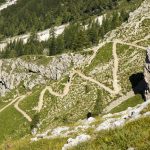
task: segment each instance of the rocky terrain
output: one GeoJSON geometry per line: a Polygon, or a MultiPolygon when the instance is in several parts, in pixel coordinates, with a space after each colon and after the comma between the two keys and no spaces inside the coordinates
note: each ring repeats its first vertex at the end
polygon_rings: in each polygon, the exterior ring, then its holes
{"type": "MultiPolygon", "coordinates": [[[[31,89],[37,85],[44,84],[46,84],[47,79],[48,80],[58,80],[63,76],[61,75],[67,74],[67,70],[68,71],[73,67],[78,67],[88,62],[89,57],[79,54],[66,54],[56,57],[47,57],[47,64],[41,64],[43,63],[36,64],[36,59],[38,62],[38,58],[32,56],[26,59],[30,59],[28,60],[23,59],[25,58],[20,58],[13,60],[0,60],[0,68],[1,72],[0,77],[0,92],[1,96],[4,96],[6,92],[11,90],[17,87],[22,82],[20,81],[24,81],[23,85],[28,89],[33,90],[31,89]],[[29,60],[32,59],[32,62],[29,60]]],[[[43,61],[45,63],[45,57],[43,61]]]]}
{"type": "MultiPolygon", "coordinates": [[[[23,56],[19,58],[7,59],[0,60],[0,118],[8,109],[15,109],[19,116],[24,119],[19,127],[25,132],[25,127],[33,123],[36,115],[39,114],[39,120],[36,126],[31,130],[32,134],[28,138],[30,142],[34,143],[44,140],[51,140],[59,138],[65,138],[65,141],[62,146],[62,150],[66,150],[77,146],[84,142],[93,140],[96,134],[109,130],[115,130],[117,127],[122,128],[127,124],[138,120],[139,119],[149,117],[150,113],[149,110],[142,112],[148,108],[150,103],[149,99],[150,77],[150,49],[148,48],[150,35],[150,0],[145,0],[138,9],[131,13],[129,19],[118,28],[106,34],[103,40],[100,40],[98,45],[82,51],[73,53],[67,53],[55,56],[23,56]],[[111,111],[124,102],[135,96],[136,93],[146,97],[146,101],[133,107],[129,107],[123,111],[112,114],[111,111]],[[133,78],[140,74],[145,76],[135,84],[133,78]],[[87,114],[92,114],[86,119],[87,114]]],[[[47,39],[46,36],[49,30],[38,33],[41,41],[47,39]]],[[[62,34],[65,25],[58,29],[58,34],[62,34]]],[[[2,47],[10,41],[10,39],[6,39],[1,46],[2,47]]],[[[101,22],[103,18],[99,17],[101,22]]],[[[24,37],[25,41],[28,37],[24,37]]]]}

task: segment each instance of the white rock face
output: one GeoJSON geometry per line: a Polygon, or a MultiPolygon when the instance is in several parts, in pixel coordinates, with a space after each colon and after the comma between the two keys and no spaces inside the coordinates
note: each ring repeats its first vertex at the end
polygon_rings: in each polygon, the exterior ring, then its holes
{"type": "Polygon", "coordinates": [[[147,47],[146,56],[145,64],[144,71],[144,76],[146,83],[147,81],[148,86],[147,90],[145,94],[146,98],[149,99],[150,97],[150,46],[148,49],[147,47]]]}
{"type": "Polygon", "coordinates": [[[87,63],[88,59],[84,55],[76,54],[65,54],[58,56],[54,57],[50,57],[50,59],[49,63],[45,66],[41,64],[36,64],[36,60],[31,62],[29,61],[24,61],[23,59],[19,58],[15,59],[1,60],[0,63],[0,95],[5,95],[5,93],[15,88],[16,87],[23,81],[23,85],[30,90],[37,85],[41,85],[46,83],[46,79],[49,80],[49,79],[54,80],[58,80],[63,76],[61,75],[67,74],[71,66],[72,67],[77,67],[85,63],[87,63]]]}
{"type": "Polygon", "coordinates": [[[96,121],[96,119],[92,117],[90,117],[90,118],[79,121],[84,125],[87,125],[92,123],[96,121]]]}
{"type": "Polygon", "coordinates": [[[131,147],[126,150],[135,150],[135,148],[131,147]]]}
{"type": "Polygon", "coordinates": [[[17,0],[7,0],[6,3],[5,3],[0,6],[0,10],[1,12],[4,8],[5,9],[10,6],[17,3],[17,0]]]}
{"type": "Polygon", "coordinates": [[[91,139],[91,136],[85,134],[88,129],[93,129],[93,134],[100,131],[105,130],[113,129],[118,127],[122,127],[124,125],[129,122],[134,121],[140,118],[150,116],[150,112],[147,112],[143,114],[141,114],[141,111],[147,107],[149,104],[150,106],[150,100],[147,101],[132,108],[130,106],[127,110],[117,113],[113,114],[109,114],[105,115],[101,118],[104,120],[97,125],[90,124],[96,121],[96,119],[91,117],[92,118],[81,120],[80,119],[77,123],[78,125],[73,127],[69,127],[65,126],[61,127],[58,127],[54,129],[50,129],[45,132],[41,134],[37,134],[34,138],[31,139],[32,142],[37,141],[44,138],[44,139],[48,139],[64,137],[70,137],[70,135],[75,133],[82,134],[74,138],[70,138],[67,140],[67,144],[65,144],[62,148],[62,150],[67,150],[82,143],[82,142],[86,142],[91,139]],[[48,135],[49,133],[49,137],[48,135]]]}
{"type": "Polygon", "coordinates": [[[148,0],[144,0],[144,1],[139,8],[129,14],[129,17],[128,22],[123,23],[120,27],[110,32],[105,36],[107,41],[113,41],[115,39],[121,39],[123,41],[130,41],[130,42],[134,40],[139,37],[140,37],[139,34],[142,34],[141,31],[143,27],[141,26],[142,22],[146,19],[150,19],[150,1],[148,0]]]}
{"type": "MultiPolygon", "coordinates": [[[[149,100],[145,102],[136,106],[137,107],[129,108],[126,110],[125,111],[113,114],[108,114],[102,117],[106,120],[100,124],[96,129],[96,131],[106,130],[111,129],[118,127],[123,126],[126,122],[133,121],[140,118],[141,117],[143,116],[139,113],[150,104],[150,100],[149,100]],[[114,116],[119,116],[117,117],[114,116]]],[[[148,112],[144,114],[143,117],[146,116],[148,116],[150,113],[148,112]]]]}
{"type": "Polygon", "coordinates": [[[53,136],[60,136],[62,132],[70,130],[69,129],[69,127],[59,127],[54,129],[53,129],[51,133],[53,136]]]}
{"type": "Polygon", "coordinates": [[[33,128],[31,132],[32,135],[36,135],[37,133],[38,128],[37,130],[37,128],[33,128]]]}
{"type": "Polygon", "coordinates": [[[73,147],[78,145],[79,144],[87,141],[91,139],[91,137],[89,135],[83,134],[78,136],[74,139],[70,138],[69,138],[67,142],[68,143],[64,145],[62,149],[63,150],[67,150],[73,147]]]}
{"type": "MultiPolygon", "coordinates": [[[[26,44],[28,40],[29,39],[31,34],[29,33],[27,34],[21,35],[10,38],[5,39],[5,40],[0,42],[0,51],[1,51],[6,47],[8,43],[15,41],[22,40],[24,44],[26,44]]],[[[49,39],[50,35],[49,32],[50,34],[50,29],[50,28],[43,31],[41,31],[37,33],[37,37],[40,42],[42,41],[46,41],[49,39]]],[[[55,35],[56,37],[64,32],[64,29],[70,24],[63,24],[65,25],[57,26],[53,29],[55,29],[55,35]]]]}

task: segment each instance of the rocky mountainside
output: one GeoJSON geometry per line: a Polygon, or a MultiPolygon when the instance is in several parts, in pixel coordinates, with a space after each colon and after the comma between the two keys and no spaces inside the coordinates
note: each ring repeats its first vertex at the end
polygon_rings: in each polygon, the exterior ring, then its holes
{"type": "MultiPolygon", "coordinates": [[[[19,145],[22,149],[37,149],[36,144],[44,150],[48,148],[49,142],[52,142],[49,148],[66,150],[71,148],[80,149],[92,149],[88,144],[80,147],[81,142],[95,141],[97,134],[107,134],[108,129],[119,132],[116,128],[119,127],[123,129],[129,126],[132,122],[136,122],[140,119],[145,121],[149,115],[149,88],[150,83],[149,62],[150,62],[149,55],[150,23],[150,0],[144,0],[138,9],[129,14],[129,19],[114,30],[109,32],[100,40],[98,45],[76,52],[70,52],[54,56],[36,55],[26,55],[18,58],[4,59],[0,59],[0,125],[0,131],[3,131],[0,137],[0,142],[4,141],[4,137],[8,136],[5,141],[9,144],[9,137],[14,138],[12,149],[18,149],[19,145]],[[40,143],[41,141],[46,142],[45,147],[40,143]],[[137,95],[140,95],[140,100],[138,101],[137,95]],[[26,146],[31,141],[30,147],[26,146]],[[19,144],[15,143],[19,138],[19,144]],[[5,129],[7,124],[8,130],[5,129]],[[127,108],[133,106],[133,108],[127,108]]],[[[110,145],[110,149],[127,149],[131,147],[139,147],[134,142],[128,145],[128,143],[114,147],[110,142],[111,137],[106,137],[100,145],[104,147],[97,147],[105,150],[107,144],[110,145]],[[102,145],[105,141],[105,146],[102,145]]],[[[0,148],[7,145],[3,144],[0,148]]],[[[148,145],[144,144],[141,148],[148,145]]],[[[146,141],[149,138],[145,137],[146,141]]],[[[125,142],[128,142],[127,137],[125,142]]]]}

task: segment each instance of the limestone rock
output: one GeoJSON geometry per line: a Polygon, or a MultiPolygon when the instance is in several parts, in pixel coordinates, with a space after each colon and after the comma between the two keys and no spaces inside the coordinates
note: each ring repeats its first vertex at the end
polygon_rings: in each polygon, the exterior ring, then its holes
{"type": "Polygon", "coordinates": [[[31,90],[37,85],[45,84],[49,80],[59,80],[63,75],[67,74],[69,70],[73,67],[75,68],[78,67],[87,62],[88,59],[83,55],[79,54],[61,54],[63,55],[53,57],[49,57],[49,64],[45,65],[41,63],[37,63],[37,58],[34,56],[33,58],[32,56],[28,59],[26,60],[22,58],[12,59],[0,60],[0,96],[4,96],[7,92],[17,87],[18,87],[22,82],[24,87],[30,90],[31,90]]]}
{"type": "Polygon", "coordinates": [[[145,93],[146,99],[149,99],[150,97],[150,89],[149,91],[150,87],[150,46],[148,49],[147,47],[146,56],[145,65],[144,69],[144,73],[145,81],[147,82],[148,86],[148,88],[145,93]]]}

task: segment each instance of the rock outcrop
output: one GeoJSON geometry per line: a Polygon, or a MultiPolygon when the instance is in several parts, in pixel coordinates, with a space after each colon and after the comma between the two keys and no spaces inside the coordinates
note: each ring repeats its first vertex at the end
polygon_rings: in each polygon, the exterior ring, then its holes
{"type": "MultiPolygon", "coordinates": [[[[32,56],[34,57],[29,58],[29,60],[25,60],[22,58],[13,59],[3,60],[0,61],[0,95],[4,97],[5,93],[15,88],[20,85],[21,81],[23,83],[24,87],[31,90],[31,89],[37,85],[46,84],[46,81],[51,80],[58,80],[65,74],[73,67],[77,67],[87,62],[88,58],[83,55],[79,54],[64,54],[59,56],[53,57],[45,57],[45,59],[48,59],[48,63],[46,65],[39,63],[38,65],[37,60],[38,62],[37,57],[32,56]]],[[[47,60],[43,60],[44,64],[47,60]]]]}
{"type": "Polygon", "coordinates": [[[146,55],[145,65],[144,69],[144,73],[145,81],[147,82],[148,86],[147,90],[145,92],[146,99],[149,99],[150,97],[150,48],[147,48],[146,55]]]}

